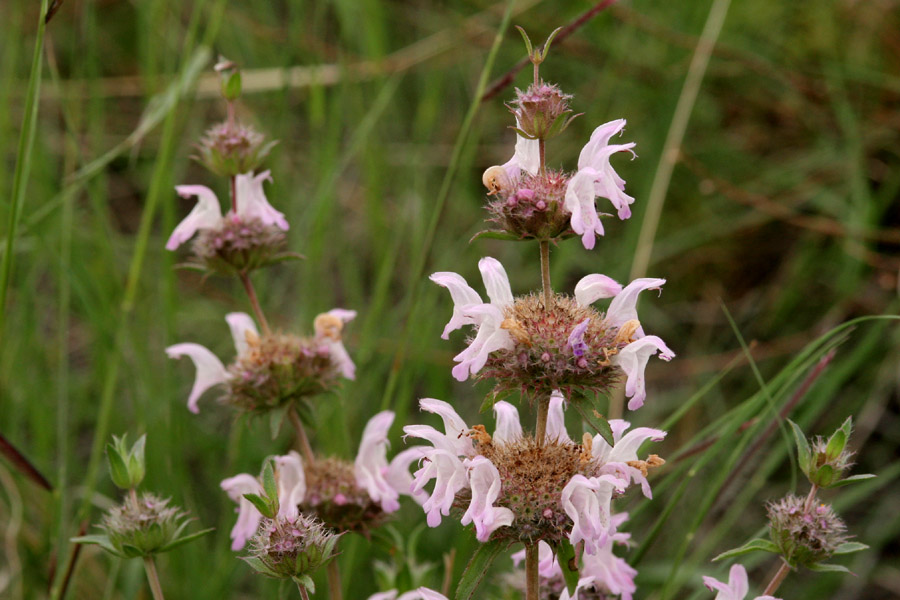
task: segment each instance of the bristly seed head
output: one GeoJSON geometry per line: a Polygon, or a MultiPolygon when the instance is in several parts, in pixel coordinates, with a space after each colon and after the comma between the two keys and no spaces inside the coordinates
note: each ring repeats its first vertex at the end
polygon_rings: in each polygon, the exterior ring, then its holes
{"type": "Polygon", "coordinates": [[[297,256],[282,253],[286,238],[284,231],[275,226],[263,224],[259,219],[245,220],[232,216],[222,220],[220,227],[201,230],[191,245],[195,259],[189,264],[208,271],[228,276],[247,273],[252,270],[272,264],[288,256],[297,256]]]}
{"type": "Polygon", "coordinates": [[[283,578],[291,578],[309,576],[330,561],[335,555],[335,546],[339,536],[330,531],[314,518],[301,513],[292,518],[285,517],[263,518],[255,535],[251,540],[249,558],[259,562],[248,561],[258,572],[272,577],[283,578]]]}
{"type": "Polygon", "coordinates": [[[533,176],[524,171],[517,180],[510,181],[502,167],[492,167],[485,172],[483,180],[489,191],[487,209],[489,213],[489,221],[494,223],[506,232],[521,238],[530,238],[542,240],[557,239],[568,231],[571,214],[564,206],[566,188],[570,175],[564,172],[548,170],[533,176]]]}
{"type": "Polygon", "coordinates": [[[353,463],[333,457],[327,457],[304,463],[304,471],[307,489],[303,503],[299,507],[300,511],[307,514],[314,515],[328,527],[339,532],[346,532],[350,531],[366,533],[382,524],[387,516],[380,504],[373,502],[367,491],[357,484],[353,463]]]}
{"type": "Polygon", "coordinates": [[[111,543],[123,556],[132,557],[152,555],[174,540],[177,533],[187,514],[175,506],[169,506],[169,500],[145,493],[138,499],[136,504],[129,498],[122,504],[113,508],[104,516],[101,526],[106,532],[111,543]]]}
{"type": "Polygon", "coordinates": [[[789,495],[776,502],[770,503],[767,507],[771,538],[787,562],[793,567],[803,566],[809,567],[829,558],[841,544],[847,541],[846,526],[829,505],[818,503],[805,511],[805,499],[793,495],[789,495]]]}
{"type": "Polygon", "coordinates": [[[230,177],[255,171],[261,164],[275,145],[276,141],[266,143],[265,136],[251,127],[237,122],[231,123],[227,121],[212,126],[204,135],[196,146],[200,155],[192,157],[218,176],[230,177]]]}
{"type": "Polygon", "coordinates": [[[332,359],[328,348],[314,338],[303,338],[288,334],[274,333],[263,337],[247,336],[247,348],[228,369],[230,375],[222,401],[249,412],[263,412],[283,406],[287,403],[331,390],[336,386],[340,374],[339,367],[332,359]]]}
{"type": "Polygon", "coordinates": [[[507,309],[502,327],[510,332],[515,345],[512,349],[493,351],[478,378],[495,380],[494,394],[517,391],[530,396],[548,395],[554,390],[596,392],[606,393],[618,378],[621,370],[611,365],[610,359],[631,341],[640,324],[637,320],[626,322],[620,329],[604,323],[603,315],[590,306],[582,306],[575,299],[562,295],[556,295],[548,310],[544,305],[542,296],[534,294],[516,298],[513,305],[507,309]]]}
{"type": "Polygon", "coordinates": [[[572,112],[568,106],[572,96],[562,92],[558,86],[541,81],[530,86],[524,91],[516,89],[516,98],[509,107],[511,112],[516,116],[518,127],[528,138],[548,139],[562,132],[568,125],[571,120],[570,116],[572,112]]]}

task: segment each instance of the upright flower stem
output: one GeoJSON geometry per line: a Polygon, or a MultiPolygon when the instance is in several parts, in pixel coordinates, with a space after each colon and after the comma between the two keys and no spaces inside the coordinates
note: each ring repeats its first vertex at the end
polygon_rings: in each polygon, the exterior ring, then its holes
{"type": "Polygon", "coordinates": [[[312,462],[314,459],[314,454],[302,423],[293,405],[288,410],[288,416],[295,430],[298,442],[303,453],[304,457],[307,462],[312,462]]]}
{"type": "Polygon", "coordinates": [[[525,566],[526,574],[526,595],[525,600],[539,600],[540,585],[538,569],[539,559],[538,544],[531,544],[526,546],[525,566]]]}
{"type": "Polygon", "coordinates": [[[762,595],[771,595],[775,592],[791,570],[791,568],[788,564],[782,560],[781,566],[767,586],[762,595]]]}
{"type": "Polygon", "coordinates": [[[154,600],[164,600],[164,597],[155,564],[152,556],[144,556],[144,562],[145,568],[154,600]]]}
{"type": "Polygon", "coordinates": [[[543,138],[539,138],[539,163],[540,165],[539,172],[542,176],[545,171],[545,166],[546,162],[545,157],[545,141],[543,138]]]}
{"type": "Polygon", "coordinates": [[[230,178],[230,187],[232,207],[232,211],[236,216],[238,207],[237,205],[236,182],[236,176],[232,175],[230,178]]]}
{"type": "Polygon", "coordinates": [[[327,575],[329,586],[329,596],[330,600],[342,600],[342,593],[341,582],[338,564],[336,560],[331,560],[326,567],[327,575]]]}
{"type": "Polygon", "coordinates": [[[305,587],[302,584],[298,583],[297,585],[300,592],[301,598],[304,600],[309,600],[309,596],[307,591],[305,587]]]}
{"type": "Polygon", "coordinates": [[[270,335],[271,331],[260,305],[253,285],[247,273],[241,273],[240,277],[251,304],[253,310],[256,317],[262,328],[265,335],[270,335]]]}
{"type": "Polygon", "coordinates": [[[535,436],[537,445],[542,446],[546,437],[546,429],[548,417],[550,397],[542,397],[539,401],[537,410],[538,410],[536,423],[535,436]]]}
{"type": "Polygon", "coordinates": [[[552,291],[550,278],[549,251],[549,241],[543,239],[540,243],[540,248],[541,268],[543,295],[545,310],[549,310],[552,298],[552,291]]]}

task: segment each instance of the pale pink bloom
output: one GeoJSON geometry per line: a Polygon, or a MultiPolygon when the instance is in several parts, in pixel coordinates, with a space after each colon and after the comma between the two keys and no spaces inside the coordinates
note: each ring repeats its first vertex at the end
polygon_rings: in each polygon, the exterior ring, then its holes
{"type": "Polygon", "coordinates": [[[177,194],[184,198],[197,197],[198,202],[186,218],[177,225],[166,244],[166,249],[172,251],[192,237],[199,230],[214,228],[219,226],[222,220],[222,214],[218,199],[213,191],[206,186],[198,185],[183,185],[175,187],[177,194]]]}
{"type": "MultiPolygon", "coordinates": [[[[334,339],[333,337],[325,335],[324,331],[316,330],[316,339],[322,344],[327,347],[332,361],[336,364],[344,377],[351,380],[355,379],[355,365],[344,346],[341,338],[334,339]]],[[[338,308],[330,310],[327,314],[337,318],[344,324],[349,322],[354,319],[357,315],[356,311],[338,308]]]]}
{"type": "Polygon", "coordinates": [[[618,419],[613,419],[608,422],[613,433],[614,446],[610,446],[599,434],[593,438],[592,451],[593,458],[598,464],[603,465],[601,471],[641,485],[643,493],[647,498],[652,498],[650,487],[646,478],[640,470],[626,463],[639,460],[637,452],[643,443],[648,440],[659,442],[663,440],[667,434],[665,431],[651,428],[639,427],[625,433],[630,426],[628,422],[618,419]]]}
{"type": "Polygon", "coordinates": [[[291,451],[286,455],[274,457],[278,481],[279,516],[290,519],[296,518],[299,513],[298,507],[305,497],[306,493],[306,482],[302,459],[296,451],[291,451]]]}
{"type": "Polygon", "coordinates": [[[546,428],[546,440],[551,441],[555,440],[565,443],[573,443],[565,428],[564,415],[564,409],[565,399],[559,390],[554,390],[551,395],[546,428]]]}
{"type": "Polygon", "coordinates": [[[455,496],[458,492],[468,486],[466,469],[457,456],[448,451],[439,449],[432,449],[424,458],[421,468],[414,473],[415,484],[411,491],[414,494],[418,494],[431,479],[436,479],[434,488],[429,498],[422,505],[427,517],[426,521],[429,527],[437,527],[441,521],[441,516],[448,516],[455,496]]]}
{"type": "Polygon", "coordinates": [[[501,166],[506,173],[507,181],[511,183],[519,178],[523,170],[532,175],[536,175],[540,167],[540,148],[538,139],[529,139],[517,133],[514,154],[511,159],[501,166]]]}
{"type": "MultiPolygon", "coordinates": [[[[608,325],[618,327],[629,321],[638,319],[636,305],[640,292],[646,290],[660,290],[667,280],[655,278],[640,278],[632,281],[613,298],[605,315],[604,320],[608,325]]],[[[639,327],[636,332],[637,337],[644,337],[643,329],[639,327]]]]}
{"type": "Polygon", "coordinates": [[[237,204],[237,212],[230,211],[223,218],[218,198],[210,188],[200,185],[186,185],[176,186],[176,192],[183,198],[197,197],[198,203],[181,223],[175,228],[166,245],[167,250],[174,250],[180,245],[190,239],[197,231],[220,227],[224,218],[233,218],[246,220],[259,219],[263,224],[276,227],[288,231],[289,225],[282,213],[276,210],[268,203],[263,190],[263,181],[271,181],[270,170],[255,176],[251,173],[236,175],[235,181],[237,204]]]}
{"type": "Polygon", "coordinates": [[[416,590],[404,593],[398,597],[398,590],[390,590],[386,592],[375,593],[366,600],[448,600],[444,595],[425,587],[421,587],[416,590]]]}
{"type": "Polygon", "coordinates": [[[628,405],[628,410],[636,410],[642,406],[646,397],[644,373],[649,357],[659,352],[660,358],[667,361],[672,359],[675,355],[658,336],[645,336],[629,344],[613,357],[611,362],[622,369],[627,377],[625,389],[626,396],[630,398],[628,405]]]}
{"type": "Polygon", "coordinates": [[[471,501],[467,510],[460,521],[463,526],[474,522],[477,539],[482,542],[486,542],[494,531],[500,527],[508,526],[514,521],[514,514],[510,509],[502,507],[494,507],[493,504],[499,496],[501,485],[499,472],[490,460],[480,455],[465,461],[468,472],[469,485],[472,493],[471,501]]]}
{"type": "Polygon", "coordinates": [[[573,527],[569,537],[572,544],[585,541],[585,552],[596,552],[599,547],[607,541],[610,528],[610,506],[613,494],[623,492],[629,483],[612,475],[605,474],[589,478],[577,473],[562,490],[561,504],[566,513],[573,520],[573,527]]]}
{"type": "MultiPolygon", "coordinates": [[[[630,534],[617,531],[618,527],[627,519],[627,513],[620,513],[612,516],[610,530],[605,543],[599,546],[595,552],[584,552],[583,557],[583,566],[580,573],[581,577],[574,598],[577,598],[577,590],[593,588],[600,591],[606,591],[625,600],[632,600],[636,587],[634,580],[638,572],[623,559],[614,555],[613,550],[615,543],[626,544],[630,538],[630,534]]],[[[559,600],[566,600],[564,593],[559,600]]]]}
{"type": "Polygon", "coordinates": [[[621,132],[625,125],[624,118],[596,127],[589,141],[582,150],[578,162],[578,170],[568,183],[565,198],[565,208],[571,212],[571,226],[576,233],[582,236],[584,248],[591,249],[595,246],[595,236],[605,234],[595,204],[595,198],[599,196],[608,199],[617,210],[620,220],[631,217],[630,204],[634,202],[633,198],[624,193],[625,182],[611,167],[610,158],[615,152],[626,151],[633,153],[634,143],[619,145],[610,145],[609,140],[615,134],[621,132]]]}
{"type": "Polygon", "coordinates": [[[438,449],[447,450],[455,456],[465,456],[474,455],[472,441],[468,434],[470,429],[463,419],[456,412],[449,403],[438,399],[424,398],[419,401],[419,409],[436,414],[441,417],[444,427],[444,434],[430,426],[422,425],[410,425],[404,427],[405,435],[425,439],[438,449]]]}
{"type": "Polygon", "coordinates": [[[577,302],[583,306],[588,306],[600,299],[616,297],[622,290],[622,286],[617,282],[608,276],[600,274],[592,274],[582,278],[576,285],[574,293],[577,302]]]}
{"type": "Polygon", "coordinates": [[[385,512],[395,512],[400,506],[398,500],[400,493],[409,494],[412,481],[408,471],[409,465],[421,455],[421,451],[413,448],[397,455],[389,464],[387,460],[387,451],[388,443],[387,434],[396,416],[392,411],[382,411],[370,419],[365,428],[355,463],[355,473],[357,484],[366,490],[374,503],[380,503],[385,512]]]}
{"type": "MultiPolygon", "coordinates": [[[[748,579],[746,569],[740,564],[734,564],[730,570],[728,584],[723,583],[711,577],[703,576],[704,583],[709,590],[719,592],[714,600],[743,600],[749,591],[748,579]]],[[[780,600],[768,595],[763,596],[759,596],[754,600],[780,600]]]]}
{"type": "MultiPolygon", "coordinates": [[[[179,358],[186,356],[192,360],[196,368],[197,374],[188,401],[188,407],[191,412],[199,413],[198,402],[200,397],[209,389],[217,385],[225,384],[229,380],[230,375],[219,358],[204,346],[193,343],[181,343],[166,347],[166,353],[171,358],[179,358]]],[[[229,313],[225,318],[231,330],[238,359],[247,349],[247,334],[258,336],[255,324],[250,316],[244,313],[229,313]]]]}
{"type": "Polygon", "coordinates": [[[453,377],[462,382],[482,369],[491,352],[502,349],[511,349],[514,345],[513,339],[507,330],[500,328],[504,318],[504,310],[512,305],[513,299],[508,277],[501,263],[495,259],[486,256],[478,262],[490,303],[481,303],[481,298],[465,281],[462,277],[454,273],[443,272],[435,273],[430,277],[432,281],[448,289],[454,302],[454,312],[443,333],[444,338],[452,331],[466,324],[471,324],[477,327],[477,334],[468,347],[453,358],[458,364],[452,369],[453,377]]]}
{"type": "MultiPolygon", "coordinates": [[[[552,579],[558,576],[562,576],[562,571],[554,553],[550,545],[540,540],[538,548],[538,572],[540,577],[546,579],[552,579]]],[[[514,562],[514,566],[518,567],[525,559],[527,550],[523,549],[511,555],[511,557],[514,562]]]]}
{"type": "Polygon", "coordinates": [[[495,402],[493,409],[495,414],[495,429],[493,435],[493,440],[497,443],[506,443],[514,441],[522,436],[523,431],[517,409],[510,403],[503,401],[495,402]]]}
{"type": "Polygon", "coordinates": [[[246,541],[255,534],[262,516],[250,501],[244,498],[244,494],[263,494],[262,487],[256,478],[248,474],[240,474],[233,477],[223,480],[219,486],[226,492],[231,500],[238,503],[238,519],[229,536],[233,540],[231,548],[234,551],[240,550],[245,545],[246,541]]]}

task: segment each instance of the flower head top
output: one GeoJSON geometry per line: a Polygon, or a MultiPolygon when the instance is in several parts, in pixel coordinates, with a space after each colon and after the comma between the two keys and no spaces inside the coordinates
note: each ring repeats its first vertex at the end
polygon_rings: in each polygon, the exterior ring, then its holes
{"type": "Polygon", "coordinates": [[[636,279],[624,288],[611,278],[600,274],[589,275],[578,281],[572,297],[556,294],[548,308],[540,296],[513,297],[508,277],[500,262],[490,257],[481,259],[479,266],[491,302],[485,303],[458,273],[435,272],[430,279],[449,290],[454,304],[453,315],[443,331],[444,339],[452,331],[466,325],[476,325],[476,334],[467,348],[455,357],[454,377],[462,381],[473,375],[497,380],[495,391],[526,390],[535,394],[548,394],[555,389],[606,392],[622,373],[626,376],[626,392],[631,410],[639,409],[646,397],[644,371],[650,356],[659,352],[660,359],[669,360],[675,355],[658,336],[646,336],[636,311],[637,296],[644,290],[660,289],[666,280],[651,278],[636,279]],[[612,298],[607,311],[603,314],[592,307],[592,303],[605,298],[612,298]]]}
{"type": "MultiPolygon", "coordinates": [[[[723,583],[711,577],[703,576],[703,580],[705,585],[709,590],[718,592],[716,596],[715,600],[744,600],[749,590],[748,579],[746,569],[740,564],[736,564],[731,567],[728,584],[723,583]]],[[[764,596],[757,596],[754,600],[780,600],[772,596],[766,595],[764,596]]]]}
{"type": "Polygon", "coordinates": [[[492,436],[481,426],[469,427],[448,403],[434,399],[420,400],[420,409],[440,415],[444,423],[444,432],[423,424],[404,427],[406,435],[427,440],[433,446],[424,450],[424,459],[414,477],[413,491],[418,494],[434,479],[434,488],[423,504],[429,526],[436,527],[454,506],[463,511],[462,524],[474,523],[477,539],[485,542],[493,536],[530,543],[542,540],[555,544],[567,537],[574,543],[585,541],[587,550],[593,552],[610,536],[610,503],[614,495],[623,492],[628,486],[633,472],[648,467],[637,459],[637,447],[646,439],[663,439],[665,432],[643,428],[624,435],[627,423],[614,422],[623,446],[604,447],[599,438],[586,437],[581,444],[574,443],[565,430],[563,416],[564,398],[557,392],[550,401],[545,440],[540,444],[531,436],[523,433],[516,408],[507,402],[495,402],[496,427],[492,436]]]}
{"type": "Polygon", "coordinates": [[[224,401],[245,410],[258,412],[281,406],[296,399],[327,391],[335,385],[339,374],[352,380],[355,368],[340,338],[343,324],[355,318],[355,311],[335,309],[316,318],[316,335],[310,339],[279,333],[260,336],[253,319],[245,313],[230,313],[226,317],[235,344],[236,354],[234,362],[226,368],[220,359],[208,349],[196,343],[179,343],[165,349],[170,358],[189,357],[195,364],[197,375],[188,400],[188,407],[192,412],[199,413],[198,400],[208,389],[221,385],[225,387],[224,401]],[[319,322],[330,322],[332,327],[320,330],[319,322]]]}
{"type": "MultiPolygon", "coordinates": [[[[414,480],[409,472],[410,465],[422,457],[422,450],[415,446],[399,453],[389,462],[387,458],[387,433],[395,417],[392,411],[384,411],[375,415],[366,425],[355,461],[351,462],[332,457],[304,461],[296,451],[274,458],[275,474],[278,485],[279,517],[292,518],[301,513],[314,515],[327,526],[338,531],[364,531],[379,523],[385,515],[399,509],[399,495],[413,495],[418,501],[423,499],[410,491],[414,480]]],[[[256,530],[263,515],[242,495],[249,493],[259,494],[262,486],[257,478],[248,474],[240,474],[222,481],[221,486],[231,499],[239,504],[237,521],[231,533],[234,550],[240,549],[256,530]]]]}

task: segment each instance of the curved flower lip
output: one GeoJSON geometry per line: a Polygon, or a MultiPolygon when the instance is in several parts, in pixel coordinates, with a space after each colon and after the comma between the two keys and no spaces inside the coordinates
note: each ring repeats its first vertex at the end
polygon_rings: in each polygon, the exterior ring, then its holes
{"type": "MultiPolygon", "coordinates": [[[[384,511],[389,513],[398,510],[400,506],[398,499],[401,491],[408,493],[409,487],[399,489],[394,487],[387,477],[390,467],[386,457],[388,444],[387,434],[395,418],[395,414],[391,411],[382,411],[371,418],[365,427],[354,467],[357,484],[366,490],[374,503],[380,503],[384,511]]],[[[406,462],[406,468],[414,459],[414,454],[406,454],[402,460],[406,462]]],[[[395,472],[394,479],[400,474],[395,472]]]]}
{"type": "MultiPolygon", "coordinates": [[[[734,564],[731,568],[729,574],[729,580],[727,584],[720,582],[713,577],[703,576],[703,581],[706,587],[712,591],[718,591],[715,600],[743,600],[749,591],[748,579],[746,569],[740,564],[734,564]]],[[[768,595],[763,596],[759,596],[754,600],[780,600],[768,595]]]]}
{"type": "MultiPolygon", "coordinates": [[[[518,178],[523,170],[532,175],[536,175],[540,167],[540,148],[538,139],[529,139],[517,133],[514,154],[509,161],[501,165],[505,172],[509,182],[511,182],[518,178]]],[[[521,126],[517,118],[517,127],[521,126]]]]}
{"type": "Polygon", "coordinates": [[[474,523],[476,531],[476,539],[482,542],[486,542],[494,531],[501,527],[511,525],[514,519],[514,514],[509,508],[492,506],[499,496],[501,485],[499,472],[490,460],[480,455],[471,459],[467,459],[464,464],[468,469],[468,478],[472,496],[469,506],[461,520],[462,525],[474,523]]]}
{"type": "Polygon", "coordinates": [[[176,192],[183,198],[197,197],[198,202],[185,219],[180,222],[171,235],[166,244],[166,249],[171,251],[192,237],[198,230],[216,227],[222,221],[222,214],[218,199],[215,194],[210,188],[200,185],[180,185],[175,188],[176,192]]]}
{"type": "Polygon", "coordinates": [[[398,590],[391,590],[384,592],[377,593],[369,597],[367,600],[448,600],[445,596],[433,590],[424,587],[420,587],[415,590],[407,592],[398,597],[398,590]]]}
{"type": "Polygon", "coordinates": [[[667,361],[673,359],[675,354],[658,336],[645,336],[627,345],[612,359],[612,363],[620,367],[627,376],[625,390],[626,396],[630,398],[628,405],[628,410],[636,410],[642,406],[646,397],[644,371],[650,356],[659,352],[660,358],[667,361]]]}
{"type": "Polygon", "coordinates": [[[231,500],[239,503],[238,514],[238,519],[230,534],[233,541],[231,548],[234,552],[242,549],[246,542],[255,534],[262,516],[251,503],[251,502],[242,496],[249,493],[260,494],[264,491],[255,477],[247,474],[240,474],[224,480],[219,485],[228,495],[231,500]]]}
{"type": "Polygon", "coordinates": [[[606,474],[589,478],[577,473],[563,489],[561,499],[562,507],[574,523],[569,536],[572,545],[585,541],[585,551],[593,553],[605,543],[610,533],[610,505],[613,492],[623,492],[629,483],[612,475],[606,474]]]}
{"type": "Polygon", "coordinates": [[[290,451],[287,455],[274,457],[278,475],[279,516],[291,519],[296,518],[299,513],[298,505],[303,502],[306,495],[306,480],[302,459],[296,451],[290,451]]]}
{"type": "Polygon", "coordinates": [[[285,231],[289,230],[289,225],[283,213],[279,212],[270,205],[263,190],[263,181],[272,182],[271,171],[267,170],[257,175],[250,173],[235,176],[235,184],[238,201],[237,216],[246,219],[258,218],[266,225],[273,225],[285,231]]]}

